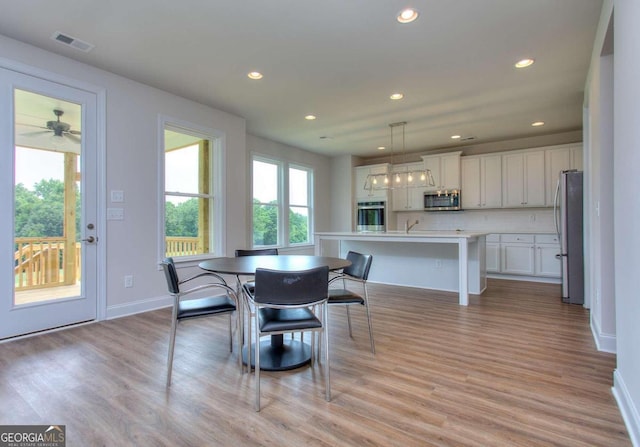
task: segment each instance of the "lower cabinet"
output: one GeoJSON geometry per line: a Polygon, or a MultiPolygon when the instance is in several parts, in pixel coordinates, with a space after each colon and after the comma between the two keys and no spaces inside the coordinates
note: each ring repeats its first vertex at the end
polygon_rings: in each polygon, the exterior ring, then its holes
{"type": "Polygon", "coordinates": [[[491,234],[486,237],[486,265],[487,273],[536,277],[561,278],[561,261],[555,256],[561,251],[557,235],[543,234],[491,234]]]}

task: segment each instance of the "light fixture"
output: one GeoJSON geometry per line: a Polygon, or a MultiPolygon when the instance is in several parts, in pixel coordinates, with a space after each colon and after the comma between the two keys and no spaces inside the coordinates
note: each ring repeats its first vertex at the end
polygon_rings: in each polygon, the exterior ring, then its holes
{"type": "Polygon", "coordinates": [[[397,15],[397,21],[400,23],[405,24],[410,23],[416,20],[417,19],[419,14],[418,11],[412,8],[407,8],[403,10],[397,15]]]}
{"type": "Polygon", "coordinates": [[[390,99],[393,100],[399,100],[403,98],[405,96],[401,93],[394,93],[390,95],[390,99]]]}
{"type": "Polygon", "coordinates": [[[305,120],[310,120],[308,121],[315,120],[317,117],[315,115],[310,114],[308,115],[304,116],[305,120]]]}
{"type": "Polygon", "coordinates": [[[461,135],[453,135],[449,138],[454,139],[461,139],[461,135]]]}
{"type": "Polygon", "coordinates": [[[544,126],[545,123],[542,121],[536,121],[531,124],[532,127],[537,127],[544,126]]]}
{"type": "Polygon", "coordinates": [[[402,134],[402,156],[404,159],[405,145],[405,130],[406,122],[389,123],[390,131],[390,146],[391,152],[390,156],[391,172],[386,173],[370,174],[367,177],[363,186],[365,190],[388,190],[406,188],[424,188],[428,186],[436,186],[430,169],[414,169],[410,170],[406,168],[394,169],[394,129],[401,128],[402,134]]]}
{"type": "Polygon", "coordinates": [[[525,68],[530,66],[535,62],[534,59],[526,58],[515,63],[515,67],[518,68],[525,68]]]}
{"type": "Polygon", "coordinates": [[[248,77],[253,80],[258,80],[263,78],[263,74],[259,72],[255,71],[253,71],[247,74],[248,77]]]}

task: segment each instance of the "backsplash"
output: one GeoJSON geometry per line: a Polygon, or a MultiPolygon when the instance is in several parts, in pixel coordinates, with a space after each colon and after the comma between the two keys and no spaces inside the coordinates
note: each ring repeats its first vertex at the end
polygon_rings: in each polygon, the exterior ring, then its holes
{"type": "Polygon", "coordinates": [[[492,233],[555,233],[555,227],[553,217],[553,210],[549,208],[531,208],[527,209],[511,209],[475,210],[444,212],[434,212],[396,213],[397,229],[403,229],[407,220],[411,223],[418,219],[419,223],[412,229],[417,230],[453,230],[458,229],[468,231],[478,231],[492,233]]]}

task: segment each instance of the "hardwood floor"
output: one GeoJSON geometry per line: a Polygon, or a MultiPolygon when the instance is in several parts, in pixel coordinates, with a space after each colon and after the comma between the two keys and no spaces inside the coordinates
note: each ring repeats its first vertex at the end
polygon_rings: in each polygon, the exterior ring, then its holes
{"type": "Polygon", "coordinates": [[[615,355],[596,352],[589,325],[589,313],[580,306],[561,304],[558,285],[491,280],[487,291],[481,297],[472,297],[468,308],[457,305],[457,294],[371,284],[371,306],[377,355],[371,355],[364,311],[352,309],[354,339],[349,339],[344,308],[331,307],[331,368],[332,402],[324,401],[321,367],[261,373],[262,411],[254,412],[254,375],[240,374],[236,354],[229,354],[225,316],[188,321],[178,328],[172,387],[165,389],[166,355],[171,315],[167,309],[73,328],[0,344],[0,424],[66,424],[67,446],[564,446],[631,446],[630,441],[611,392],[615,355]]]}

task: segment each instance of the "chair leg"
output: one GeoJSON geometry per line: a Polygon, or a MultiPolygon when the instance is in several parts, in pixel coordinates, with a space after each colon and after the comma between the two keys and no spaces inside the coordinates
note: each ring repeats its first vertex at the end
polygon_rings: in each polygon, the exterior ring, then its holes
{"type": "MultiPolygon", "coordinates": [[[[257,309],[256,312],[255,324],[257,343],[256,341],[255,356],[255,408],[258,413],[260,410],[260,351],[259,342],[260,338],[259,331],[259,327],[257,315],[257,309]]],[[[249,345],[249,352],[251,351],[251,347],[249,345]]],[[[250,353],[249,355],[249,361],[250,359],[250,353]]],[[[249,363],[250,366],[250,360],[249,363]]]]}
{"type": "Polygon", "coordinates": [[[352,330],[349,305],[346,305],[346,310],[348,322],[348,327],[350,338],[353,338],[352,331],[352,330]]]}
{"type": "Polygon", "coordinates": [[[371,352],[375,355],[375,347],[372,327],[372,323],[371,319],[369,306],[368,301],[368,294],[366,288],[366,284],[365,286],[365,307],[368,326],[370,339],[371,348],[371,352]]]}
{"type": "Polygon", "coordinates": [[[328,306],[329,305],[325,304],[323,314],[324,314],[323,329],[324,349],[324,353],[325,357],[323,366],[325,370],[325,397],[327,402],[331,401],[330,376],[329,349],[329,325],[328,310],[328,306]]]}
{"type": "Polygon", "coordinates": [[[169,345],[167,365],[167,380],[166,385],[168,388],[171,384],[172,370],[172,366],[174,354],[175,338],[176,337],[177,323],[178,323],[176,318],[173,318],[172,323],[169,345]]]}

